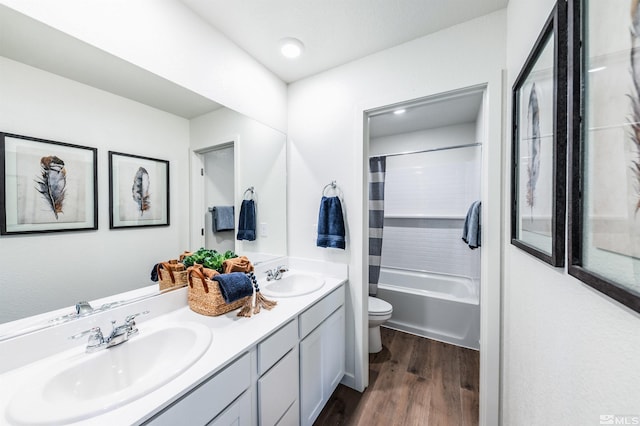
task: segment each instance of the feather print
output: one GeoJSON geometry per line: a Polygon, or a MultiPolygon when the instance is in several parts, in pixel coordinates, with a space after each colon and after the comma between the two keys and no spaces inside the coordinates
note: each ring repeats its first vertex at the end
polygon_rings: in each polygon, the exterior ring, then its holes
{"type": "Polygon", "coordinates": [[[540,134],[539,109],[538,98],[535,83],[532,86],[529,98],[528,107],[529,140],[530,148],[530,159],[528,169],[528,175],[526,201],[528,206],[533,208],[535,200],[535,191],[540,169],[540,134]]]}
{"type": "Polygon", "coordinates": [[[632,47],[630,53],[631,70],[633,85],[633,92],[630,96],[632,104],[631,131],[631,140],[636,151],[635,153],[636,159],[631,161],[631,167],[634,178],[634,182],[636,193],[638,199],[635,209],[636,214],[640,208],[640,8],[638,8],[638,0],[633,0],[631,10],[631,43],[632,47]]]}
{"type": "Polygon", "coordinates": [[[140,217],[151,207],[149,200],[149,174],[144,167],[140,167],[133,178],[133,186],[131,187],[131,191],[133,196],[133,200],[138,204],[138,210],[140,210],[140,217]]]}
{"type": "Polygon", "coordinates": [[[63,206],[66,187],[66,172],[64,161],[56,156],[41,157],[40,163],[41,169],[41,175],[36,182],[36,189],[43,197],[45,201],[54,213],[56,220],[59,218],[59,214],[63,212],[63,206]]]}
{"type": "Polygon", "coordinates": [[[149,179],[149,175],[145,168],[141,167],[140,166],[134,177],[132,191],[133,200],[137,203],[139,212],[141,216],[150,208],[149,179]]]}

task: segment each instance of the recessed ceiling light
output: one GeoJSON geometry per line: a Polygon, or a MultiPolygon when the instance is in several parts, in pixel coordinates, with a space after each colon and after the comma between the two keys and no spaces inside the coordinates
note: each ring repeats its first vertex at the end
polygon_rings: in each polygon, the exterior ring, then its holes
{"type": "Polygon", "coordinates": [[[397,109],[399,110],[395,110],[394,113],[396,115],[400,115],[405,113],[406,111],[406,109],[397,109]]]}
{"type": "Polygon", "coordinates": [[[304,47],[303,43],[299,40],[294,38],[285,38],[280,41],[280,50],[283,56],[291,59],[299,57],[302,53],[304,47]]]}
{"type": "Polygon", "coordinates": [[[588,70],[589,73],[592,73],[604,70],[608,67],[605,66],[600,67],[594,68],[588,70]]]}

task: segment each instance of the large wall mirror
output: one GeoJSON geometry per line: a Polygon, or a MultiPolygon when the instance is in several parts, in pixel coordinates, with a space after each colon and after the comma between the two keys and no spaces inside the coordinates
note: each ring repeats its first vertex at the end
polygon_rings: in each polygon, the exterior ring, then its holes
{"type": "MultiPolygon", "coordinates": [[[[0,301],[0,338],[8,323],[17,324],[44,313],[73,311],[76,302],[87,300],[104,302],[114,295],[151,288],[150,271],[157,262],[175,258],[185,250],[195,250],[208,243],[213,250],[231,248],[254,259],[287,255],[286,216],[286,135],[239,113],[18,13],[0,5],[0,131],[15,134],[97,148],[98,230],[0,236],[0,301]],[[170,165],[170,225],[130,229],[109,229],[109,151],[168,160],[170,165]],[[210,229],[208,207],[231,204],[238,210],[248,187],[254,187],[258,227],[255,240],[223,242],[198,234],[202,228],[210,229]],[[227,181],[215,178],[215,183],[230,194],[228,200],[209,200],[212,188],[194,184],[193,179],[207,153],[231,147],[232,169],[227,181]],[[192,210],[199,198],[202,210],[192,210]]],[[[210,173],[217,168],[215,161],[207,166],[210,173]]]]}

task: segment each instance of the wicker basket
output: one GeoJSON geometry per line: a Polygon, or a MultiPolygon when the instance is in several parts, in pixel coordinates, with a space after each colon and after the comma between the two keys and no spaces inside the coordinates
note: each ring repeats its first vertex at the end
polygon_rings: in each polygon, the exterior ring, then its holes
{"type": "Polygon", "coordinates": [[[200,314],[210,316],[218,316],[242,307],[251,296],[247,296],[229,304],[225,303],[224,299],[220,291],[219,285],[216,281],[205,277],[200,268],[195,267],[189,268],[188,277],[189,284],[188,295],[188,303],[191,310],[200,314]]]}
{"type": "Polygon", "coordinates": [[[171,261],[158,263],[157,272],[160,291],[176,287],[184,287],[188,282],[188,272],[185,270],[184,265],[174,260],[171,261]]]}

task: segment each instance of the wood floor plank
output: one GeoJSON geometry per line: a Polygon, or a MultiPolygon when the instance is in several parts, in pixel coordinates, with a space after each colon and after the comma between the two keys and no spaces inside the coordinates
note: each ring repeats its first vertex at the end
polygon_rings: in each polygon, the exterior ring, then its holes
{"type": "Polygon", "coordinates": [[[432,367],[430,364],[430,352],[433,345],[431,340],[414,336],[412,352],[407,371],[420,377],[427,379],[432,379],[432,367]]]}
{"type": "Polygon", "coordinates": [[[479,391],[479,352],[468,348],[458,348],[459,354],[460,382],[460,387],[472,391],[479,391]]]}
{"type": "Polygon", "coordinates": [[[433,370],[433,377],[431,381],[431,397],[429,415],[429,426],[436,426],[461,425],[461,420],[460,381],[458,352],[456,347],[439,342],[434,342],[431,353],[431,367],[433,370]]]}
{"type": "Polygon", "coordinates": [[[479,352],[415,336],[382,327],[383,350],[379,353],[369,355],[370,371],[368,388],[362,394],[340,384],[314,424],[318,426],[373,426],[377,425],[392,426],[478,426],[479,352]]]}
{"type": "Polygon", "coordinates": [[[377,378],[370,391],[371,398],[368,402],[371,408],[365,412],[362,418],[362,422],[367,425],[374,424],[386,424],[390,425],[395,424],[395,412],[397,405],[403,403],[403,382],[404,376],[403,374],[406,370],[411,356],[412,336],[405,333],[396,333],[388,349],[390,353],[390,359],[382,364],[377,378]]]}

